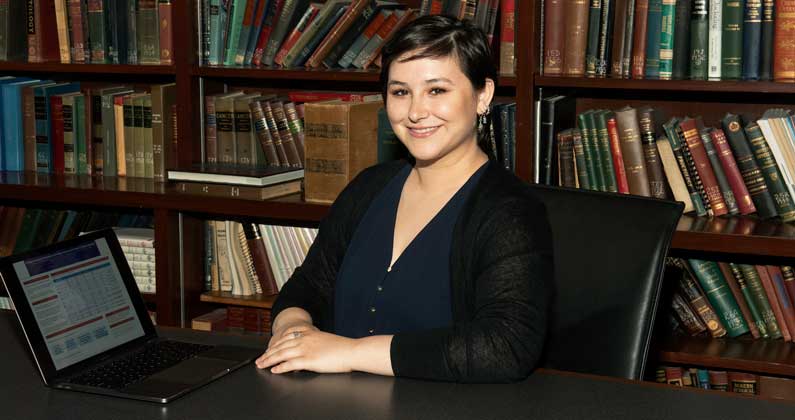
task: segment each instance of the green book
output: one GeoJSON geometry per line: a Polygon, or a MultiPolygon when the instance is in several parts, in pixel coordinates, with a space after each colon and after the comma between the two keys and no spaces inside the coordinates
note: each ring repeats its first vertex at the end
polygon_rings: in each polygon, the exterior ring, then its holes
{"type": "Polygon", "coordinates": [[[777,212],[781,219],[786,222],[795,221],[795,204],[786,186],[782,175],[773,155],[761,130],[757,123],[752,122],[744,128],[752,150],[764,178],[767,186],[773,197],[777,212]]]}
{"type": "Polygon", "coordinates": [[[721,69],[721,75],[722,79],[740,79],[742,75],[742,65],[744,1],[723,1],[722,8],[722,25],[721,42],[722,46],[721,51],[722,56],[721,69]]]}
{"type": "Polygon", "coordinates": [[[229,19],[228,31],[223,64],[229,66],[235,65],[235,58],[242,29],[242,24],[246,8],[247,0],[231,0],[231,13],[229,19]]]}
{"type": "Polygon", "coordinates": [[[598,110],[593,113],[595,123],[597,131],[598,147],[601,158],[603,173],[603,178],[605,182],[606,191],[613,192],[618,192],[617,183],[610,146],[610,142],[607,127],[607,123],[608,117],[612,112],[608,110],[598,110]]]}
{"type": "Polygon", "coordinates": [[[674,32],[676,9],[676,0],[662,0],[662,7],[661,11],[662,15],[661,26],[659,61],[659,79],[669,80],[672,78],[673,64],[674,32]]]}
{"type": "Polygon", "coordinates": [[[777,339],[783,337],[776,320],[775,315],[768,299],[760,278],[758,273],[753,265],[743,264],[737,264],[746,281],[755,304],[756,305],[767,328],[770,338],[777,339]]]}
{"type": "Polygon", "coordinates": [[[575,128],[572,133],[573,150],[579,186],[579,188],[586,189],[591,189],[590,175],[587,167],[585,150],[581,133],[579,129],[575,128]]]}
{"type": "Polygon", "coordinates": [[[599,191],[603,191],[603,184],[601,178],[601,173],[598,172],[597,167],[597,163],[599,160],[599,155],[596,149],[596,140],[592,138],[592,131],[588,122],[587,114],[593,111],[587,111],[578,115],[577,125],[580,131],[585,155],[585,162],[591,189],[599,191]]]}
{"type": "MultiPolygon", "coordinates": [[[[770,337],[765,321],[762,315],[762,308],[758,298],[755,296],[738,264],[732,263],[728,263],[735,279],[727,279],[727,281],[736,281],[737,285],[744,297],[754,324],[757,328],[761,337],[766,338],[770,337]]],[[[746,266],[752,268],[752,266],[746,266]]]]}
{"type": "Polygon", "coordinates": [[[727,331],[728,337],[735,337],[749,332],[748,327],[729,287],[716,262],[693,259],[689,259],[688,261],[707,298],[717,313],[727,331]]]}
{"type": "Polygon", "coordinates": [[[74,106],[73,119],[76,151],[77,163],[77,173],[80,175],[84,175],[88,174],[88,163],[86,130],[85,124],[86,120],[85,95],[79,95],[74,97],[74,106]]]}
{"type": "Polygon", "coordinates": [[[690,56],[691,56],[689,73],[692,80],[706,80],[708,77],[708,56],[709,34],[709,21],[707,0],[694,0],[691,20],[690,39],[690,56]]]}

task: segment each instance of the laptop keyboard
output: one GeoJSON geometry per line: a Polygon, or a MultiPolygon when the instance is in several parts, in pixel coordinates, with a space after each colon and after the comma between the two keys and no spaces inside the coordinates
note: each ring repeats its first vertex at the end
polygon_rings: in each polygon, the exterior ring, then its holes
{"type": "Polygon", "coordinates": [[[111,389],[121,389],[177,364],[213,347],[214,346],[166,340],[148,344],[138,351],[127,356],[96,368],[70,379],[71,383],[111,389]]]}

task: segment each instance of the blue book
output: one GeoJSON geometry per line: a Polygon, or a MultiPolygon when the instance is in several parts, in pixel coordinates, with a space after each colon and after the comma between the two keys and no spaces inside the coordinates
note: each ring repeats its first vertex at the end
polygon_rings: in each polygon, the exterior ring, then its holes
{"type": "Polygon", "coordinates": [[[208,64],[212,65],[216,65],[220,64],[220,61],[223,38],[222,14],[225,15],[225,9],[221,4],[221,0],[207,0],[209,3],[209,15],[210,49],[208,59],[208,64]]]}
{"type": "Polygon", "coordinates": [[[74,210],[66,210],[66,214],[60,231],[58,237],[56,241],[59,242],[68,239],[66,236],[70,230],[76,219],[78,212],[74,210]]]}
{"type": "MultiPolygon", "coordinates": [[[[11,83],[20,81],[31,80],[25,77],[21,78],[10,76],[0,77],[0,86],[11,83]]],[[[2,129],[0,129],[0,171],[5,170],[4,160],[3,155],[4,155],[3,150],[3,146],[2,146],[4,142],[2,134],[2,129]]],[[[0,115],[3,115],[2,110],[2,101],[0,101],[0,115]]]]}
{"type": "Polygon", "coordinates": [[[244,59],[244,65],[252,65],[253,54],[255,50],[264,21],[270,7],[271,7],[270,2],[276,0],[260,0],[260,2],[264,2],[263,12],[259,18],[259,21],[253,22],[244,59]]]}
{"type": "Polygon", "coordinates": [[[21,111],[21,91],[23,87],[39,83],[42,81],[35,80],[22,80],[16,81],[2,85],[2,100],[0,100],[0,109],[7,112],[2,112],[2,137],[0,137],[0,170],[11,171],[24,171],[24,134],[21,111]],[[18,110],[14,113],[12,110],[18,110]]]}
{"type": "Polygon", "coordinates": [[[758,80],[760,76],[762,24],[762,2],[747,1],[744,5],[744,21],[742,31],[743,36],[742,59],[742,78],[745,80],[758,80]]]}
{"type": "Polygon", "coordinates": [[[36,154],[36,171],[43,173],[51,173],[53,169],[52,143],[50,135],[51,118],[50,117],[50,97],[54,95],[74,92],[79,91],[80,87],[79,81],[71,83],[64,83],[43,87],[37,87],[34,91],[35,110],[36,154]]]}

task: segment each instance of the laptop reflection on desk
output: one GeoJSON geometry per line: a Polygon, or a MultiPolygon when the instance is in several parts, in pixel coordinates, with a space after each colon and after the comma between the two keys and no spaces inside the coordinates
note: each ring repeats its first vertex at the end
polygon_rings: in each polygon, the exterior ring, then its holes
{"type": "Polygon", "coordinates": [[[217,346],[169,340],[158,337],[136,283],[113,230],[107,229],[0,260],[0,277],[14,306],[28,344],[45,384],[49,387],[163,403],[169,402],[218,378],[250,362],[262,352],[257,349],[228,346],[217,346]]]}

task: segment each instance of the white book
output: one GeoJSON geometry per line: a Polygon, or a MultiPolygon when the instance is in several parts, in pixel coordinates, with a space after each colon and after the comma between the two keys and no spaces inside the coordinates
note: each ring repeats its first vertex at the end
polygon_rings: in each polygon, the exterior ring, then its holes
{"type": "Polygon", "coordinates": [[[279,244],[279,249],[286,263],[285,266],[285,272],[286,278],[289,278],[292,274],[297,264],[293,247],[286,235],[285,228],[284,226],[274,226],[276,237],[279,244]]]}
{"type": "Polygon", "coordinates": [[[779,142],[772,128],[769,119],[763,118],[756,121],[759,126],[778,167],[782,175],[785,184],[791,196],[795,198],[795,190],[793,187],[793,179],[788,167],[785,163],[783,152],[779,146],[779,142]]]}
{"type": "Polygon", "coordinates": [[[282,287],[286,281],[281,270],[281,262],[278,250],[278,245],[275,240],[272,230],[272,225],[259,225],[261,233],[262,240],[265,241],[266,249],[266,253],[267,253],[278,289],[282,287]]]}
{"type": "Polygon", "coordinates": [[[709,0],[708,9],[709,28],[708,43],[708,78],[711,80],[721,80],[722,53],[721,55],[722,45],[722,0],[709,0]]]}
{"type": "MultiPolygon", "coordinates": [[[[774,115],[768,119],[784,158],[784,162],[778,162],[780,166],[785,166],[791,176],[791,183],[795,185],[795,145],[793,145],[793,137],[790,131],[789,125],[783,116],[786,112],[782,109],[776,109],[774,115]]],[[[793,198],[795,201],[795,194],[793,198]]]]}
{"type": "Polygon", "coordinates": [[[219,279],[220,291],[225,292],[232,292],[232,276],[230,272],[230,262],[228,252],[226,236],[227,235],[226,222],[222,221],[215,221],[216,227],[216,247],[215,247],[219,270],[219,279]]]}
{"type": "Polygon", "coordinates": [[[154,248],[154,229],[146,228],[114,228],[114,232],[116,235],[121,246],[134,247],[154,248]]]}
{"type": "Polygon", "coordinates": [[[155,256],[155,248],[145,247],[129,246],[120,244],[122,250],[125,255],[130,254],[142,254],[155,256]]]}

